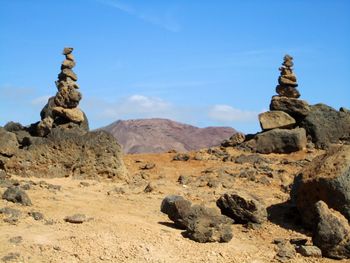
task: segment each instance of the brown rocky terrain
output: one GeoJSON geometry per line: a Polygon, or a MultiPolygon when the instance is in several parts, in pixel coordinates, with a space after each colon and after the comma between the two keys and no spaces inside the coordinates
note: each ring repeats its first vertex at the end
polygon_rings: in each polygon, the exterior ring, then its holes
{"type": "MultiPolygon", "coordinates": [[[[301,227],[297,219],[288,215],[288,206],[283,204],[289,199],[289,187],[298,171],[323,151],[303,151],[290,154],[252,154],[231,148],[224,151],[218,147],[209,151],[190,152],[188,161],[173,161],[177,153],[124,155],[124,162],[131,176],[128,182],[114,182],[107,179],[85,180],[66,178],[41,179],[32,177],[24,178],[17,175],[10,175],[6,180],[2,177],[1,193],[9,183],[14,184],[25,190],[32,202],[32,206],[24,206],[0,199],[1,218],[0,259],[14,258],[14,262],[274,262],[279,247],[273,242],[283,239],[304,238],[311,243],[311,233],[301,227]],[[233,189],[243,189],[260,197],[268,208],[270,220],[257,227],[249,227],[239,224],[232,227],[233,239],[227,243],[197,243],[182,236],[182,230],[175,228],[173,224],[160,210],[160,204],[165,196],[171,194],[181,195],[195,203],[215,208],[215,201],[224,193],[233,189]],[[81,224],[73,224],[65,221],[66,217],[76,214],[84,214],[87,220],[81,224]],[[233,161],[223,162],[222,157],[225,152],[231,156],[233,161]],[[5,207],[13,210],[12,215],[6,214],[5,207]],[[43,218],[35,218],[36,212],[42,213],[43,218]]],[[[326,258],[307,258],[297,254],[289,262],[334,262],[326,258]]]]}
{"type": "Polygon", "coordinates": [[[112,134],[121,145],[125,153],[157,153],[166,152],[170,150],[185,151],[197,150],[202,148],[216,146],[220,145],[221,141],[229,137],[236,132],[233,128],[227,127],[212,127],[200,128],[166,119],[153,118],[155,119],[145,119],[117,121],[101,129],[104,130],[112,134]]]}

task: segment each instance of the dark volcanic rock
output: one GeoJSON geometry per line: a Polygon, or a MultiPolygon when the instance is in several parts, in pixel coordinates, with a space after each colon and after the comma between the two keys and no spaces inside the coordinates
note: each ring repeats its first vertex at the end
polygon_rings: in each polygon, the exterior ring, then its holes
{"type": "Polygon", "coordinates": [[[322,104],[315,104],[317,105],[311,106],[311,110],[307,116],[300,124],[300,126],[304,127],[308,135],[312,137],[313,142],[317,148],[326,148],[332,143],[338,143],[342,140],[346,141],[350,144],[350,113],[343,111],[338,111],[326,105],[322,104]]]}
{"type": "Polygon", "coordinates": [[[296,204],[305,225],[311,227],[315,224],[316,216],[315,203],[322,199],[329,207],[341,212],[350,221],[350,145],[345,145],[340,147],[332,147],[326,154],[317,157],[302,170],[299,175],[295,178],[291,194],[291,198],[296,204]]]}
{"type": "Polygon", "coordinates": [[[296,128],[292,130],[280,129],[275,129],[258,134],[255,138],[256,144],[255,148],[256,152],[267,154],[268,153],[289,153],[301,150],[306,148],[307,139],[305,130],[302,128],[296,128]]]}
{"type": "Polygon", "coordinates": [[[14,186],[7,188],[7,189],[2,196],[2,199],[4,199],[11,202],[18,203],[23,204],[21,205],[29,206],[32,204],[30,199],[26,193],[18,187],[13,187],[14,186]]]}
{"type": "Polygon", "coordinates": [[[76,130],[69,130],[58,128],[54,128],[46,138],[36,141],[26,149],[20,151],[5,163],[5,171],[26,176],[47,177],[59,177],[72,176],[86,178],[106,177],[127,180],[127,173],[122,158],[121,148],[115,139],[109,134],[103,131],[82,133],[80,129],[76,130]]]}
{"type": "Polygon", "coordinates": [[[331,258],[340,259],[350,259],[350,227],[348,222],[346,218],[339,213],[333,210],[328,208],[327,204],[321,201],[316,203],[316,210],[318,215],[317,219],[318,223],[313,235],[313,243],[321,249],[323,255],[331,258]]]}
{"type": "Polygon", "coordinates": [[[190,212],[191,206],[192,205],[190,201],[184,199],[182,196],[171,195],[164,198],[161,204],[161,212],[167,214],[170,220],[174,221],[174,222],[179,228],[183,228],[184,229],[187,227],[188,223],[184,220],[190,212]]]}
{"type": "Polygon", "coordinates": [[[19,146],[16,135],[14,133],[6,131],[5,129],[0,127],[0,155],[3,155],[8,157],[13,156],[16,152],[18,150],[19,146]]]}
{"type": "Polygon", "coordinates": [[[211,242],[229,242],[232,238],[231,225],[233,221],[227,217],[222,215],[215,209],[206,207],[199,205],[191,205],[191,203],[180,196],[167,196],[162,202],[161,207],[161,211],[166,214],[179,227],[185,230],[184,235],[193,240],[200,243],[211,242]]]}
{"type": "Polygon", "coordinates": [[[267,219],[267,211],[265,206],[256,198],[250,194],[240,191],[236,191],[231,193],[227,193],[221,196],[216,202],[217,206],[221,209],[221,213],[233,219],[237,223],[264,223],[267,219]]]}
{"type": "Polygon", "coordinates": [[[165,119],[142,119],[138,120],[134,120],[118,121],[100,129],[110,132],[118,141],[122,145],[124,153],[154,153],[167,152],[170,150],[176,150],[176,152],[183,152],[202,149],[220,145],[223,140],[229,137],[236,132],[233,128],[225,127],[213,127],[201,128],[165,119]]]}
{"type": "Polygon", "coordinates": [[[191,239],[195,241],[200,243],[213,242],[228,242],[232,239],[233,235],[232,234],[232,230],[230,225],[226,220],[219,216],[202,216],[204,217],[199,217],[190,222],[185,234],[191,239]]]}
{"type": "Polygon", "coordinates": [[[310,111],[310,107],[308,103],[306,101],[294,98],[290,98],[278,96],[274,96],[271,101],[270,106],[270,110],[273,111],[282,111],[287,113],[291,116],[298,122],[308,115],[310,111]]]}
{"type": "Polygon", "coordinates": [[[301,245],[296,248],[296,251],[305,257],[322,257],[322,251],[316,246],[311,246],[301,245]]]}
{"type": "Polygon", "coordinates": [[[75,215],[65,217],[64,220],[65,221],[69,223],[76,224],[81,224],[89,219],[83,214],[73,214],[75,215]]]}

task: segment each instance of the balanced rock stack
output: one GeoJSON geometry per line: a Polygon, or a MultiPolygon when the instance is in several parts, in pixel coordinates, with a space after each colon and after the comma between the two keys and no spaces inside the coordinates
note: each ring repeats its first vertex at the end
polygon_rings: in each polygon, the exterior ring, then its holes
{"type": "Polygon", "coordinates": [[[302,120],[308,113],[310,109],[307,102],[298,99],[300,96],[300,92],[295,88],[298,86],[296,77],[292,70],[293,64],[293,58],[289,55],[284,55],[284,61],[279,69],[281,74],[278,80],[279,84],[276,88],[276,92],[280,95],[273,97],[270,106],[270,111],[259,114],[259,121],[263,132],[255,136],[256,148],[256,152],[267,153],[275,152],[280,153],[287,153],[300,150],[306,147],[307,140],[305,129],[299,127],[298,122],[302,120]]]}
{"type": "Polygon", "coordinates": [[[326,149],[332,144],[350,144],[350,111],[343,107],[338,111],[324,104],[309,105],[307,101],[299,99],[300,94],[296,87],[298,86],[296,77],[293,71],[293,58],[289,55],[285,55],[282,65],[279,69],[281,73],[278,79],[278,84],[276,88],[277,95],[272,97],[270,105],[270,111],[259,114],[259,120],[262,132],[251,135],[233,135],[230,139],[226,140],[222,143],[222,147],[238,147],[261,153],[288,153],[300,150],[306,147],[308,138],[316,148],[326,149]]]}
{"type": "Polygon", "coordinates": [[[279,84],[276,88],[276,91],[279,95],[292,98],[297,98],[301,97],[299,91],[295,88],[298,86],[296,77],[293,71],[293,59],[294,58],[289,55],[285,55],[284,57],[284,61],[279,69],[281,72],[280,76],[278,80],[279,84]]]}
{"type": "Polygon", "coordinates": [[[40,114],[41,116],[41,120],[37,126],[37,136],[45,136],[50,132],[52,128],[59,126],[67,129],[80,127],[83,130],[88,131],[88,122],[85,115],[78,107],[79,103],[82,98],[82,94],[78,91],[79,87],[77,83],[77,76],[72,70],[75,65],[75,61],[72,52],[74,48],[66,47],[63,51],[63,55],[65,55],[65,59],[62,63],[61,67],[61,71],[58,76],[58,79],[55,83],[58,90],[55,96],[50,98],[40,114]]]}

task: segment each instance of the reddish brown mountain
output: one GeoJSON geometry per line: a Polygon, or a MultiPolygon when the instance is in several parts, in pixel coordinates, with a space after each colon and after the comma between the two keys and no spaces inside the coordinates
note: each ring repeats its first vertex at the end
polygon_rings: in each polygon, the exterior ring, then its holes
{"type": "Polygon", "coordinates": [[[117,121],[105,127],[100,128],[112,134],[122,146],[125,153],[156,153],[165,152],[171,150],[175,150],[180,152],[200,149],[219,145],[221,141],[230,137],[236,130],[229,127],[211,127],[201,128],[165,119],[155,119],[145,119],[117,121]]]}

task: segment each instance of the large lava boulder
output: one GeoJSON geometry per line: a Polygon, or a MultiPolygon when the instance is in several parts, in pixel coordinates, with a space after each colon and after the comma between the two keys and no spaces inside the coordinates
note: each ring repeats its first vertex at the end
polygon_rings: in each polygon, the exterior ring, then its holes
{"type": "Polygon", "coordinates": [[[241,191],[233,191],[235,192],[223,194],[216,202],[217,206],[221,209],[221,213],[233,219],[237,223],[256,223],[261,224],[267,220],[267,212],[266,208],[261,201],[256,197],[251,194],[241,191]]]}
{"type": "Polygon", "coordinates": [[[317,225],[314,231],[312,240],[315,245],[321,249],[323,255],[331,258],[340,259],[350,259],[350,226],[347,220],[343,215],[338,212],[328,208],[327,204],[322,201],[318,201],[315,206],[317,214],[317,225]]]}
{"type": "Polygon", "coordinates": [[[86,178],[90,178],[103,177],[121,179],[127,179],[127,173],[122,158],[122,151],[120,146],[113,136],[104,131],[88,132],[84,132],[80,129],[74,129],[68,130],[64,128],[55,128],[45,137],[32,137],[28,146],[18,150],[15,155],[6,161],[4,165],[5,171],[24,176],[51,177],[65,177],[70,176],[86,178]]]}
{"type": "Polygon", "coordinates": [[[315,205],[318,201],[322,200],[331,208],[340,212],[350,221],[350,145],[344,145],[342,146],[334,146],[325,154],[317,157],[296,176],[293,185],[291,193],[291,199],[295,203],[306,226],[311,228],[315,224],[317,216],[315,205]]]}
{"type": "Polygon", "coordinates": [[[253,148],[256,152],[265,154],[272,153],[289,153],[301,150],[306,148],[307,139],[305,130],[302,128],[296,128],[291,130],[283,129],[275,129],[264,132],[256,135],[254,139],[254,144],[253,148]]]}
{"type": "Polygon", "coordinates": [[[332,143],[339,143],[340,141],[344,141],[350,144],[350,112],[346,111],[338,111],[326,105],[322,104],[317,104],[312,106],[308,115],[301,121],[300,126],[305,128],[307,134],[311,136],[312,140],[316,147],[324,149],[328,147],[332,143]]]}
{"type": "Polygon", "coordinates": [[[184,235],[193,240],[200,243],[213,242],[229,242],[232,238],[232,234],[231,227],[233,220],[219,213],[216,209],[210,208],[200,205],[192,205],[191,202],[180,196],[172,195],[164,198],[161,205],[161,212],[165,213],[175,224],[178,228],[185,229],[184,235]]]}

